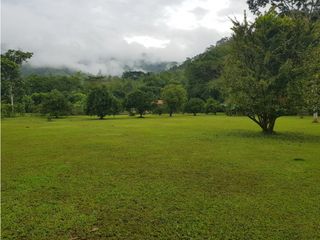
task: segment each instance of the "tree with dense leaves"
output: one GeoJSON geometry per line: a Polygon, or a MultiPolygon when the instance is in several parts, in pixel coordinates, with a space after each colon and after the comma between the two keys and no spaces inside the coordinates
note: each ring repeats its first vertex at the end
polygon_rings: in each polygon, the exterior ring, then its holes
{"type": "Polygon", "coordinates": [[[168,110],[170,117],[172,117],[172,114],[180,110],[187,99],[187,93],[184,87],[181,85],[170,84],[170,85],[165,86],[162,90],[162,98],[164,101],[168,110]]]}
{"type": "Polygon", "coordinates": [[[216,46],[212,46],[203,53],[193,58],[188,60],[184,63],[185,69],[185,74],[187,81],[187,89],[189,97],[194,98],[199,98],[206,99],[210,97],[217,98],[220,94],[218,88],[212,88],[213,84],[220,76],[223,70],[224,62],[225,57],[229,54],[230,50],[229,43],[228,39],[224,38],[216,46]]]}
{"type": "Polygon", "coordinates": [[[135,109],[135,110],[138,114],[139,112],[140,118],[142,118],[146,111],[149,110],[150,110],[151,106],[152,99],[150,99],[150,96],[146,93],[142,91],[138,90],[131,93],[127,96],[126,104],[126,108],[132,110],[130,109],[135,109]]]}
{"type": "Polygon", "coordinates": [[[223,76],[225,83],[228,102],[237,106],[241,112],[246,115],[261,127],[264,133],[273,133],[276,119],[281,116],[292,112],[298,99],[292,97],[290,93],[297,93],[301,87],[299,83],[299,76],[297,69],[302,63],[302,55],[310,44],[310,26],[305,18],[299,19],[286,16],[279,16],[272,11],[262,16],[259,16],[253,24],[249,24],[245,18],[244,24],[234,21],[232,44],[232,52],[230,57],[226,63],[223,76]]]}
{"type": "Polygon", "coordinates": [[[122,106],[121,101],[117,98],[113,96],[112,95],[111,106],[110,112],[114,117],[117,113],[118,115],[122,110],[122,106]]]}
{"type": "Polygon", "coordinates": [[[318,39],[318,41],[313,41],[316,42],[316,46],[311,46],[305,53],[302,68],[304,74],[303,81],[304,90],[303,88],[304,99],[306,104],[307,109],[313,110],[313,122],[318,122],[318,113],[320,110],[320,20],[315,25],[312,32],[314,40],[318,39]]]}
{"type": "Polygon", "coordinates": [[[195,116],[199,113],[203,112],[205,103],[202,99],[198,98],[191,98],[187,103],[185,106],[185,112],[190,113],[191,113],[195,116]]]}
{"type": "Polygon", "coordinates": [[[104,86],[99,86],[101,87],[96,87],[89,92],[87,99],[87,104],[86,111],[87,115],[92,115],[90,116],[96,115],[101,119],[102,119],[108,114],[111,112],[112,102],[112,97],[109,92],[107,88],[104,86]]]}
{"type": "Polygon", "coordinates": [[[211,113],[216,114],[220,109],[220,103],[216,100],[212,98],[208,98],[206,102],[204,107],[206,115],[207,114],[211,113]]]}
{"type": "Polygon", "coordinates": [[[57,90],[54,90],[49,93],[47,93],[43,101],[42,106],[42,110],[41,112],[45,114],[49,114],[50,117],[53,116],[56,118],[60,116],[65,116],[70,114],[71,112],[71,104],[68,100],[61,92],[57,90]]]}
{"type": "Polygon", "coordinates": [[[20,51],[21,50],[9,50],[1,55],[1,83],[2,99],[8,96],[11,107],[12,112],[14,112],[14,98],[19,95],[22,96],[21,91],[22,86],[23,88],[23,83],[20,77],[20,68],[23,62],[25,62],[32,57],[33,53],[20,51]]]}
{"type": "Polygon", "coordinates": [[[310,18],[319,19],[320,15],[320,0],[247,0],[248,5],[250,10],[254,13],[257,14],[261,14],[261,9],[264,9],[269,6],[273,7],[277,12],[284,14],[297,13],[301,13],[306,16],[309,16],[310,18]]]}

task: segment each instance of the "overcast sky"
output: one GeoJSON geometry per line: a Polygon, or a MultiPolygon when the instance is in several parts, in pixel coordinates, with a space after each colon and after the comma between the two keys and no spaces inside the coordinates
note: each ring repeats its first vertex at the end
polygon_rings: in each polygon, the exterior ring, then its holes
{"type": "Polygon", "coordinates": [[[164,61],[176,61],[180,62],[201,52],[221,38],[230,35],[232,25],[229,18],[243,19],[243,11],[247,8],[245,0],[2,0],[1,29],[1,41],[2,51],[9,48],[20,49],[35,53],[30,63],[37,66],[66,67],[72,68],[95,74],[100,70],[105,74],[120,75],[125,65],[133,65],[134,61],[144,59],[151,62],[164,61]]]}

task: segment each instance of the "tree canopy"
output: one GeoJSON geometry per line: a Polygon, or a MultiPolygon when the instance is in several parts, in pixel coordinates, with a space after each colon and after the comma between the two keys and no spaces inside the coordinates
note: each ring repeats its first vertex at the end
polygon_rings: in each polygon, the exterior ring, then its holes
{"type": "Polygon", "coordinates": [[[301,54],[310,46],[310,28],[308,20],[276,15],[272,10],[270,12],[257,18],[254,24],[249,24],[246,20],[242,23],[234,21],[232,45],[232,53],[225,65],[224,78],[229,102],[236,105],[240,111],[246,115],[255,122],[267,133],[272,133],[276,119],[284,114],[288,114],[293,110],[297,100],[290,95],[293,93],[297,93],[301,87],[297,69],[303,60],[301,54]]]}
{"type": "Polygon", "coordinates": [[[271,6],[278,12],[284,14],[297,13],[301,13],[305,15],[306,16],[310,16],[310,17],[319,19],[320,9],[320,0],[247,0],[247,1],[249,8],[252,12],[256,14],[260,14],[262,9],[267,8],[265,7],[271,6]]]}
{"type": "Polygon", "coordinates": [[[101,87],[97,87],[90,91],[87,98],[87,102],[86,113],[89,115],[96,115],[101,119],[102,119],[108,114],[111,112],[112,104],[112,98],[107,88],[103,86],[101,87]]]}
{"type": "Polygon", "coordinates": [[[179,85],[171,84],[172,85],[168,85],[162,89],[162,97],[165,102],[167,108],[170,116],[172,116],[173,113],[178,111],[181,110],[182,107],[185,102],[186,102],[187,98],[187,93],[183,86],[179,85]]]}
{"type": "Polygon", "coordinates": [[[145,112],[151,108],[151,103],[152,99],[150,99],[149,95],[145,92],[138,90],[129,94],[126,101],[126,106],[129,111],[131,110],[129,109],[135,109],[136,112],[139,113],[141,118],[145,112]]]}

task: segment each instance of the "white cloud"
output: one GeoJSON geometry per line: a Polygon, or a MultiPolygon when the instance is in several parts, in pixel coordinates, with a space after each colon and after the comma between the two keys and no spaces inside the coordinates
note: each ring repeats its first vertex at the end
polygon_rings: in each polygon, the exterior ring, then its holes
{"type": "Polygon", "coordinates": [[[131,44],[132,43],[137,43],[142,45],[147,48],[165,48],[170,42],[170,40],[166,40],[158,39],[153,37],[147,36],[135,36],[131,37],[124,37],[124,39],[127,43],[131,44]]]}
{"type": "Polygon", "coordinates": [[[35,53],[30,63],[39,66],[66,66],[89,72],[96,73],[100,70],[104,73],[113,74],[121,74],[125,65],[133,66],[135,61],[143,59],[150,62],[163,61],[182,61],[187,57],[191,57],[201,52],[208,46],[213,44],[222,37],[230,34],[231,23],[228,17],[241,16],[246,6],[245,0],[241,1],[237,0],[137,0],[50,0],[2,0],[1,24],[2,48],[18,48],[35,53]]]}

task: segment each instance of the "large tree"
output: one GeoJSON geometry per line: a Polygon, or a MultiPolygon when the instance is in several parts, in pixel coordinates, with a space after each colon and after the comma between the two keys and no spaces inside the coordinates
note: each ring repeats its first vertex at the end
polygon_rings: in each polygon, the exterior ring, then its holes
{"type": "Polygon", "coordinates": [[[181,85],[169,84],[171,85],[168,85],[162,89],[162,97],[165,103],[169,113],[170,117],[171,117],[173,113],[178,111],[181,110],[181,109],[183,105],[187,100],[187,93],[184,87],[181,85]]]}
{"type": "Polygon", "coordinates": [[[303,90],[304,98],[306,105],[307,109],[313,110],[313,121],[318,123],[318,113],[320,110],[320,39],[320,20],[315,25],[312,32],[314,40],[318,39],[318,41],[313,41],[316,42],[316,46],[312,46],[305,52],[304,59],[301,71],[303,71],[303,84],[304,88],[303,90]]]}
{"type": "Polygon", "coordinates": [[[311,18],[319,19],[320,9],[320,0],[247,0],[248,5],[250,10],[254,13],[256,14],[260,14],[262,9],[264,9],[268,7],[269,6],[273,7],[278,13],[285,14],[298,13],[302,14],[311,18]]]}
{"type": "Polygon", "coordinates": [[[112,97],[109,92],[107,88],[104,86],[100,87],[96,87],[92,89],[87,98],[87,102],[86,113],[89,115],[96,115],[101,119],[103,119],[107,114],[111,113],[112,103],[112,97]]]}
{"type": "Polygon", "coordinates": [[[227,95],[229,103],[234,104],[242,112],[260,126],[265,133],[273,133],[275,122],[278,117],[292,112],[298,101],[296,97],[302,97],[295,94],[300,90],[301,86],[297,69],[302,63],[302,55],[310,43],[310,27],[307,19],[303,18],[299,19],[286,16],[279,16],[272,11],[257,18],[253,24],[249,24],[245,18],[244,24],[234,21],[232,44],[232,53],[225,66],[223,77],[225,81],[227,95]],[[294,92],[295,97],[291,97],[294,92]]]}
{"type": "Polygon", "coordinates": [[[20,68],[23,62],[25,62],[32,57],[33,53],[20,51],[21,50],[9,50],[1,55],[1,82],[2,100],[8,96],[11,107],[12,112],[14,112],[14,99],[16,95],[22,95],[20,90],[21,90],[23,84],[20,75],[20,68]]]}

